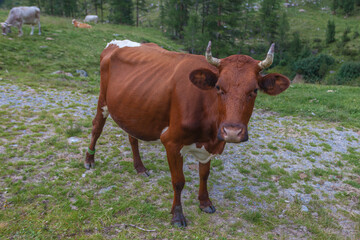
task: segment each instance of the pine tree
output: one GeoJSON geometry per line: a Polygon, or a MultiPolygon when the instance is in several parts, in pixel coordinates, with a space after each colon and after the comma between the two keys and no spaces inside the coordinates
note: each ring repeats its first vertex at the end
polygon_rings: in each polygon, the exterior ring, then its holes
{"type": "Polygon", "coordinates": [[[146,1],[144,0],[136,0],[135,4],[136,14],[136,24],[137,28],[139,25],[139,21],[140,13],[143,12],[147,11],[146,1]]]}
{"type": "Polygon", "coordinates": [[[191,5],[192,1],[190,0],[165,0],[164,3],[164,9],[166,9],[167,10],[162,13],[166,14],[164,16],[164,25],[166,28],[169,35],[174,38],[182,39],[184,35],[184,28],[187,24],[189,16],[189,9],[191,5]]]}
{"type": "Polygon", "coordinates": [[[76,15],[77,11],[77,0],[63,0],[63,6],[62,4],[63,10],[63,14],[61,15],[65,15],[67,17],[74,17],[76,15]]]}
{"type": "Polygon", "coordinates": [[[278,35],[278,25],[279,20],[278,11],[279,13],[280,5],[279,0],[264,0],[261,4],[260,15],[261,22],[263,26],[263,30],[266,38],[269,42],[270,43],[276,40],[276,36],[278,35]]]}
{"type": "Polygon", "coordinates": [[[350,15],[353,12],[355,4],[355,0],[342,0],[342,6],[346,15],[350,15]]]}
{"type": "MultiPolygon", "coordinates": [[[[276,42],[276,48],[279,53],[280,54],[276,54],[276,56],[275,60],[282,61],[280,60],[285,60],[286,56],[286,51],[288,48],[289,43],[288,40],[288,33],[290,30],[290,26],[288,21],[286,12],[283,12],[280,17],[279,21],[278,32],[279,33],[276,42]]],[[[274,62],[277,63],[276,61],[274,62]]]]}
{"type": "Polygon", "coordinates": [[[334,21],[330,21],[329,19],[327,26],[326,35],[326,43],[328,44],[330,43],[335,42],[335,25],[334,21]]]}
{"type": "Polygon", "coordinates": [[[339,0],[332,0],[331,5],[332,14],[336,15],[334,14],[336,14],[336,10],[338,9],[339,5],[339,0]]]}
{"type": "Polygon", "coordinates": [[[123,24],[132,25],[134,24],[133,15],[133,4],[132,0],[112,0],[110,1],[111,5],[109,20],[114,23],[119,23],[123,24]]]}

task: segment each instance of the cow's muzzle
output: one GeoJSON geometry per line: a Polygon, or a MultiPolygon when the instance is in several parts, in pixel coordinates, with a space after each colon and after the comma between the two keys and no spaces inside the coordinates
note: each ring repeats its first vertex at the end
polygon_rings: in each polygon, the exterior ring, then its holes
{"type": "Polygon", "coordinates": [[[221,123],[218,133],[218,139],[222,141],[225,141],[231,143],[237,143],[244,142],[248,140],[248,133],[247,128],[248,127],[243,124],[235,124],[223,123],[222,125],[221,123]]]}

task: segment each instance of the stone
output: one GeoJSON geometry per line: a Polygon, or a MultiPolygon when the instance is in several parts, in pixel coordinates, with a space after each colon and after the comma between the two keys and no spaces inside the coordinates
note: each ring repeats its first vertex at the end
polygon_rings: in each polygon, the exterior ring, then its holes
{"type": "Polygon", "coordinates": [[[308,212],[309,211],[307,207],[304,205],[301,206],[301,211],[304,212],[308,212]]]}
{"type": "Polygon", "coordinates": [[[61,70],[57,70],[59,71],[56,71],[50,74],[53,75],[57,74],[60,75],[64,75],[69,77],[73,77],[73,75],[71,73],[65,72],[61,70]]]}
{"type": "Polygon", "coordinates": [[[111,185],[113,186],[110,186],[106,188],[101,189],[98,193],[98,194],[102,194],[109,191],[113,188],[115,187],[115,185],[111,185]]]}
{"type": "Polygon", "coordinates": [[[81,141],[81,139],[76,137],[69,137],[71,138],[67,138],[69,139],[67,140],[69,144],[77,143],[81,141]]]}
{"type": "Polygon", "coordinates": [[[293,80],[292,79],[292,83],[304,83],[304,80],[302,75],[297,73],[293,80]]]}
{"type": "Polygon", "coordinates": [[[80,77],[88,77],[88,73],[84,70],[76,70],[76,73],[79,73],[80,77]]]}

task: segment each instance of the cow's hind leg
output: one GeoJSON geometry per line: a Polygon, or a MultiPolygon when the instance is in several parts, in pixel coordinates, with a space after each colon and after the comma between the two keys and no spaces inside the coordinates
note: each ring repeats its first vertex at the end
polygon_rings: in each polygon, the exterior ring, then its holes
{"type": "Polygon", "coordinates": [[[94,162],[95,150],[95,146],[97,141],[101,134],[107,118],[109,113],[108,114],[107,106],[104,105],[106,104],[101,104],[101,101],[99,100],[97,111],[95,118],[94,118],[92,123],[93,125],[91,142],[89,147],[86,153],[86,157],[84,165],[86,169],[94,168],[95,166],[94,162]]]}
{"type": "Polygon", "coordinates": [[[198,198],[200,202],[200,209],[205,212],[208,213],[214,213],[216,210],[209,198],[208,192],[207,189],[207,182],[210,171],[210,160],[208,163],[204,164],[199,162],[199,174],[200,180],[199,193],[198,198]]]}
{"type": "Polygon", "coordinates": [[[30,35],[33,35],[34,30],[35,26],[33,25],[31,25],[31,30],[30,35]]]}
{"type": "Polygon", "coordinates": [[[41,35],[41,25],[39,20],[38,25],[39,31],[38,35],[41,35]]]}
{"type": "Polygon", "coordinates": [[[143,164],[143,163],[140,156],[138,145],[138,139],[135,138],[129,135],[129,140],[131,145],[133,156],[133,161],[135,170],[136,168],[137,173],[142,175],[145,176],[149,176],[149,173],[143,164]]]}

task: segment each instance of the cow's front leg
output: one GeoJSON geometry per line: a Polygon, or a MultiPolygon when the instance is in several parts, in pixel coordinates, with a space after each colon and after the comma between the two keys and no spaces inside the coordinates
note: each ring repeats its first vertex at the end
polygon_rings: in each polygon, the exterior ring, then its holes
{"type": "Polygon", "coordinates": [[[129,140],[131,145],[133,156],[133,161],[135,170],[136,168],[137,173],[147,177],[147,176],[151,175],[149,173],[143,164],[143,163],[140,156],[138,144],[138,139],[135,138],[129,135],[129,140]]]}
{"type": "Polygon", "coordinates": [[[20,24],[18,28],[19,33],[18,36],[19,37],[21,37],[23,34],[22,28],[22,24],[20,24]]]}
{"type": "Polygon", "coordinates": [[[210,171],[210,160],[208,163],[204,164],[199,162],[199,176],[200,180],[199,193],[198,198],[200,202],[200,209],[205,212],[208,213],[214,213],[216,210],[214,206],[213,206],[208,194],[207,187],[207,182],[210,171]]]}
{"type": "Polygon", "coordinates": [[[34,30],[35,26],[33,25],[32,24],[31,29],[30,35],[33,35],[34,30]]]}
{"type": "Polygon", "coordinates": [[[174,143],[165,142],[161,139],[166,149],[167,154],[167,158],[171,173],[171,176],[174,193],[174,198],[171,212],[173,216],[172,217],[171,224],[178,227],[186,227],[186,221],[183,212],[181,202],[181,193],[184,187],[185,183],[185,178],[183,172],[183,159],[180,153],[181,145],[174,143]]]}
{"type": "Polygon", "coordinates": [[[39,31],[38,35],[41,35],[41,25],[39,21],[38,24],[39,31]]]}

